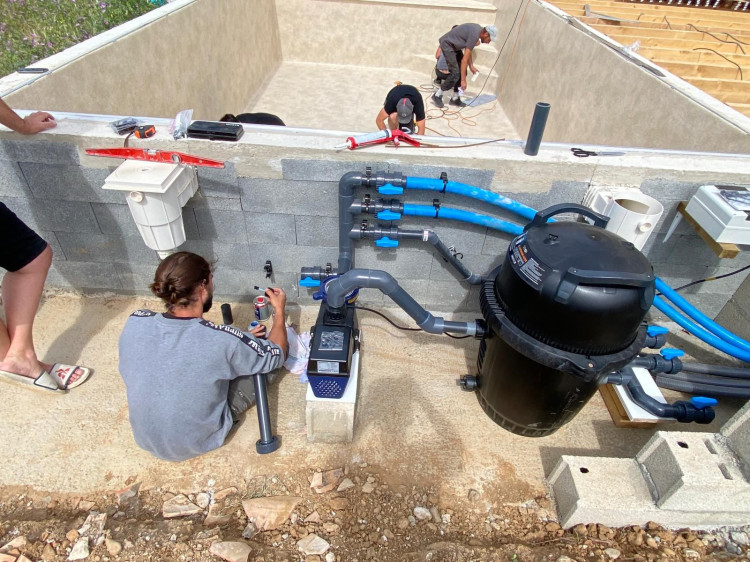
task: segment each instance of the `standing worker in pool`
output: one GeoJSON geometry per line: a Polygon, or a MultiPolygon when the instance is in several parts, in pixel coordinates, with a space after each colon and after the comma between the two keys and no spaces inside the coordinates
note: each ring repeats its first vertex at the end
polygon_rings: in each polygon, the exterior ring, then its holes
{"type": "Polygon", "coordinates": [[[423,135],[425,131],[425,112],[423,98],[417,89],[410,85],[400,84],[391,89],[388,93],[383,106],[376,118],[376,124],[379,130],[391,130],[398,129],[411,134],[415,133],[423,135]]]}
{"type": "MultiPolygon", "coordinates": [[[[433,102],[440,108],[444,107],[443,94],[458,85],[462,90],[466,90],[466,78],[467,68],[472,60],[472,52],[475,46],[481,43],[488,43],[497,39],[497,28],[493,26],[482,27],[478,24],[467,23],[456,26],[440,38],[439,45],[448,67],[449,75],[446,79],[443,79],[438,90],[432,96],[433,102]],[[458,52],[463,52],[463,58],[458,62],[458,52]]],[[[455,93],[449,103],[458,106],[465,105],[455,93]]],[[[471,67],[472,72],[477,72],[472,62],[471,67]]]]}
{"type": "Polygon", "coordinates": [[[234,424],[255,402],[253,374],[268,373],[268,383],[273,381],[288,352],[285,312],[286,295],[281,288],[267,288],[266,297],[275,310],[273,324],[265,339],[258,339],[262,332],[262,326],[247,333],[228,325],[217,325],[202,317],[212,306],[214,287],[211,266],[203,257],[189,252],[178,252],[167,257],[157,268],[150,290],[164,301],[167,311],[161,314],[148,310],[136,310],[127,321],[119,340],[119,369],[126,386],[131,425],[136,443],[159,458],[174,461],[186,460],[220,447],[234,424]]]}

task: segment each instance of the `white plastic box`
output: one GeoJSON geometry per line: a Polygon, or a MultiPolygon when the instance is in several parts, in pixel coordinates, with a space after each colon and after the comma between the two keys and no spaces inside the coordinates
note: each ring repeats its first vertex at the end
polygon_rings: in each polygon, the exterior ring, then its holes
{"type": "MultiPolygon", "coordinates": [[[[686,211],[710,236],[714,240],[719,243],[750,244],[750,214],[743,210],[739,210],[730,205],[720,193],[722,186],[710,185],[700,186],[696,193],[689,201],[686,207],[686,211]]],[[[731,189],[736,190],[750,192],[749,188],[739,188],[732,186],[731,189]]]]}
{"type": "Polygon", "coordinates": [[[111,174],[106,178],[103,188],[110,190],[119,190],[127,193],[126,199],[132,215],[145,243],[148,247],[161,253],[171,251],[184,243],[186,238],[182,216],[182,207],[196,193],[198,186],[196,173],[193,167],[188,165],[134,160],[126,160],[111,174]]]}

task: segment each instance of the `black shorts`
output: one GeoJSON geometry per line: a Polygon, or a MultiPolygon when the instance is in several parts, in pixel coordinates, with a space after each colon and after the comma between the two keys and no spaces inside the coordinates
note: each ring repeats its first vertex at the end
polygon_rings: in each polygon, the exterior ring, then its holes
{"type": "Polygon", "coordinates": [[[12,272],[17,271],[30,263],[40,255],[47,248],[47,243],[21,220],[0,201],[0,267],[12,272]]]}

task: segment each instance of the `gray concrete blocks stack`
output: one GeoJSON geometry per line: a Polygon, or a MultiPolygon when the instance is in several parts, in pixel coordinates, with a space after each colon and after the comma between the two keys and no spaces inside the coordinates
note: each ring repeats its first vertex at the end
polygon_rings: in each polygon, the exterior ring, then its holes
{"type": "Polygon", "coordinates": [[[719,434],[691,432],[657,432],[633,459],[594,457],[562,456],[548,478],[557,506],[561,524],[566,528],[581,523],[600,523],[611,526],[642,525],[652,520],[668,528],[690,527],[695,529],[743,525],[750,521],[750,483],[747,478],[750,458],[750,402],[724,426],[719,434]]]}

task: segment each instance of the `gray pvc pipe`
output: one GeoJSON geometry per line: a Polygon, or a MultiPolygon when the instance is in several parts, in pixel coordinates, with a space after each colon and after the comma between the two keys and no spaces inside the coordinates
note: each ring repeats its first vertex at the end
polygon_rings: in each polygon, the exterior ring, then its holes
{"type": "Polygon", "coordinates": [[[353,239],[374,238],[385,236],[396,239],[426,240],[463,276],[463,280],[472,285],[480,285],[484,280],[482,275],[474,273],[470,270],[457,258],[449,250],[434,231],[428,230],[404,230],[397,227],[384,228],[380,227],[369,228],[364,232],[360,229],[355,227],[349,232],[349,237],[353,239]]]}
{"type": "Polygon", "coordinates": [[[687,362],[683,364],[683,370],[692,373],[698,373],[722,377],[742,379],[750,379],[750,369],[747,368],[717,365],[687,362]]]}
{"type": "Polygon", "coordinates": [[[655,380],[656,384],[661,387],[691,394],[695,394],[716,397],[736,397],[746,399],[750,399],[750,389],[717,385],[707,385],[685,381],[662,375],[656,375],[655,380]]]}
{"type": "Polygon", "coordinates": [[[438,334],[449,332],[470,335],[476,335],[476,322],[458,322],[446,321],[442,318],[433,316],[414,300],[398,283],[391,275],[384,271],[378,270],[352,269],[326,284],[327,302],[329,307],[338,308],[344,307],[346,295],[358,288],[376,288],[392,299],[399,306],[426,332],[438,334]]]}
{"type": "Polygon", "coordinates": [[[375,187],[389,183],[395,186],[404,187],[406,179],[402,174],[390,174],[383,172],[368,175],[358,172],[348,172],[342,176],[339,182],[339,248],[338,271],[341,275],[354,267],[354,256],[353,243],[349,235],[354,219],[350,210],[354,197],[354,189],[358,187],[375,187]]]}
{"type": "Polygon", "coordinates": [[[537,156],[541,142],[546,125],[546,123],[550,109],[550,103],[538,102],[535,108],[527,140],[524,147],[524,154],[532,156],[537,156]]]}

